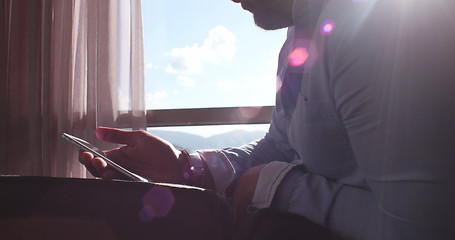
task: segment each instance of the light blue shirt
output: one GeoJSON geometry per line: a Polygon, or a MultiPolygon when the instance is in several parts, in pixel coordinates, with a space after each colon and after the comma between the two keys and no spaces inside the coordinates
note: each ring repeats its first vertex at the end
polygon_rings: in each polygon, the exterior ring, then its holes
{"type": "Polygon", "coordinates": [[[278,74],[280,89],[277,94],[277,100],[269,133],[260,141],[238,148],[200,151],[214,177],[218,192],[228,192],[245,170],[258,164],[269,163],[261,173],[252,205],[258,208],[272,207],[300,214],[315,222],[328,227],[340,236],[351,239],[450,239],[449,230],[454,226],[455,204],[452,173],[455,169],[455,63],[455,4],[448,0],[296,0],[294,8],[294,26],[289,29],[287,39],[280,54],[278,74]],[[305,61],[304,65],[289,66],[297,48],[305,61]]]}

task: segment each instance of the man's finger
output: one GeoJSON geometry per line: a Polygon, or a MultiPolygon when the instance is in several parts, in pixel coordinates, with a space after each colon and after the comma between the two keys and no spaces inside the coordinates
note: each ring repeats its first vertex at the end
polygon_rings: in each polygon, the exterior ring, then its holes
{"type": "Polygon", "coordinates": [[[135,144],[137,140],[137,132],[135,131],[129,131],[112,128],[100,127],[98,127],[95,132],[97,137],[101,140],[105,141],[105,142],[121,144],[131,145],[135,145],[135,144]]]}
{"type": "Polygon", "coordinates": [[[88,152],[80,152],[79,157],[79,161],[84,165],[85,165],[94,157],[92,153],[88,152]]]}
{"type": "Polygon", "coordinates": [[[99,172],[98,176],[99,175],[104,172],[107,165],[107,163],[105,161],[98,157],[94,157],[96,158],[93,158],[91,162],[92,162],[92,165],[95,169],[98,174],[99,172]]]}
{"type": "Polygon", "coordinates": [[[81,152],[79,156],[79,160],[94,177],[99,177],[100,175],[99,173],[93,165],[93,163],[92,162],[94,157],[92,153],[86,152],[81,152]]]}

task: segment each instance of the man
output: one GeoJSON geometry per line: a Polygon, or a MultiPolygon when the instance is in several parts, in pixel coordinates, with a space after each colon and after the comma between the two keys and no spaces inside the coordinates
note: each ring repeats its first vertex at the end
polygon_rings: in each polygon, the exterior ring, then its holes
{"type": "MultiPolygon", "coordinates": [[[[101,140],[127,145],[121,148],[109,151],[107,155],[129,169],[151,180],[200,185],[233,196],[233,206],[240,217],[245,215],[248,207],[263,208],[270,207],[299,214],[318,224],[325,226],[340,236],[349,239],[449,239],[454,212],[453,179],[450,174],[455,168],[455,100],[451,97],[455,89],[455,19],[452,15],[455,5],[448,0],[294,0],[234,0],[253,13],[256,24],[267,30],[289,27],[288,36],[280,54],[278,76],[280,87],[269,133],[260,141],[243,147],[209,151],[200,151],[189,158],[165,141],[144,132],[132,132],[101,128],[95,132],[101,140]],[[197,162],[200,156],[206,169],[205,174],[184,170],[183,161],[197,162]],[[195,178],[184,178],[189,174],[195,178]]],[[[92,172],[104,178],[120,177],[101,160],[83,152],[80,159],[92,172]]]]}

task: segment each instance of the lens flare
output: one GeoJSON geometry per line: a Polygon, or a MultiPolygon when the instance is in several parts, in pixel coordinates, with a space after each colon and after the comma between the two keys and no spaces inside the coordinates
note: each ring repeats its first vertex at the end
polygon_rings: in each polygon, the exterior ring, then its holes
{"type": "Polygon", "coordinates": [[[252,119],[256,117],[260,114],[262,107],[247,107],[245,108],[239,108],[237,111],[237,115],[240,119],[245,120],[247,120],[252,119]]]}
{"type": "Polygon", "coordinates": [[[326,20],[321,24],[320,31],[321,35],[326,36],[331,34],[335,28],[335,24],[333,20],[326,20]]]}
{"type": "Polygon", "coordinates": [[[147,222],[152,220],[156,218],[162,218],[167,216],[171,210],[175,202],[175,198],[172,192],[168,187],[154,187],[147,192],[142,199],[143,207],[139,213],[139,217],[142,222],[147,222]]]}
{"type": "Polygon", "coordinates": [[[303,65],[305,63],[309,56],[308,51],[306,48],[302,47],[297,47],[299,48],[294,49],[288,57],[288,62],[290,66],[295,67],[303,65]]]}

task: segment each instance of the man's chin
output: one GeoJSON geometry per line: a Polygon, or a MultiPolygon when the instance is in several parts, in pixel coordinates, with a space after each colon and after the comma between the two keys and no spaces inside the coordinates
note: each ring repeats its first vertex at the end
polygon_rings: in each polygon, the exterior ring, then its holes
{"type": "Polygon", "coordinates": [[[254,20],[256,25],[261,28],[265,30],[275,30],[285,28],[293,25],[294,24],[292,20],[290,19],[284,19],[281,17],[269,17],[271,16],[266,17],[262,17],[259,15],[254,15],[254,20]]]}

